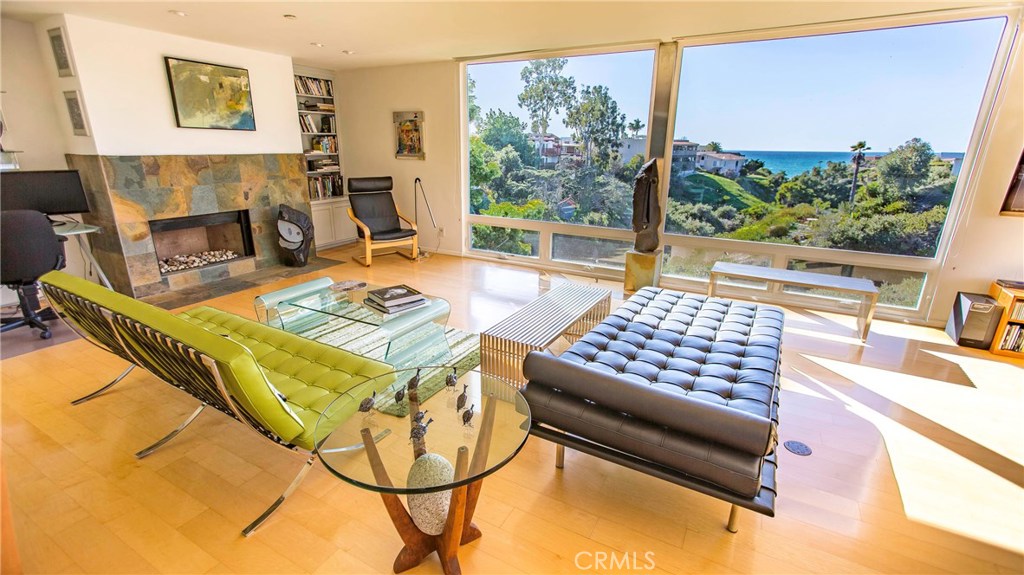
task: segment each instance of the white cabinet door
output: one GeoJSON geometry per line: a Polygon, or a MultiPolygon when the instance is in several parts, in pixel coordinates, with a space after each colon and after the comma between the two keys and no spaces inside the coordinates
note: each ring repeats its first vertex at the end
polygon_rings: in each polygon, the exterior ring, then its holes
{"type": "Polygon", "coordinates": [[[332,218],[332,213],[331,206],[327,205],[312,205],[311,208],[312,219],[314,228],[314,240],[317,248],[334,243],[336,241],[332,218]]]}
{"type": "Polygon", "coordinates": [[[348,200],[331,205],[333,223],[336,242],[348,242],[357,240],[357,226],[348,215],[349,203],[348,200]]]}

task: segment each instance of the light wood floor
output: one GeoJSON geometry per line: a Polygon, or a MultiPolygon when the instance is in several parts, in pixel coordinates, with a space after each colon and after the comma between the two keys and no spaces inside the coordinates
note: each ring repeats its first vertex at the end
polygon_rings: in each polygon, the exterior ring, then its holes
{"type": "MultiPolygon", "coordinates": [[[[738,535],[724,530],[728,504],[579,453],[567,452],[565,470],[554,469],[554,446],[532,437],[516,460],[486,480],[476,518],[485,535],[459,553],[466,573],[699,572],[837,573],[888,572],[1021,573],[1024,569],[1024,368],[986,353],[954,347],[941,331],[877,321],[865,346],[855,336],[854,318],[790,309],[784,339],[781,440],[803,440],[815,450],[809,458],[780,451],[778,513],[774,519],[743,511],[738,535]],[[636,561],[595,566],[599,553],[636,561]]],[[[21,566],[29,573],[294,573],[387,573],[401,544],[378,496],[337,481],[317,466],[297,493],[250,539],[241,538],[240,530],[276,498],[298,470],[303,457],[286,452],[219,413],[205,413],[176,440],[142,461],[131,454],[166,433],[195,409],[195,400],[138,370],[105,396],[72,408],[69,401],[102,385],[124,369],[123,362],[81,341],[76,341],[2,361],[2,461],[21,566]]],[[[320,276],[363,279],[380,284],[407,283],[452,301],[452,326],[479,332],[534,298],[550,279],[537,271],[443,256],[416,263],[389,255],[375,260],[370,270],[352,263],[275,284],[270,289],[320,276]]],[[[252,318],[252,290],[213,300],[207,303],[252,318]]],[[[440,564],[432,557],[412,573],[440,573],[440,564]]]]}

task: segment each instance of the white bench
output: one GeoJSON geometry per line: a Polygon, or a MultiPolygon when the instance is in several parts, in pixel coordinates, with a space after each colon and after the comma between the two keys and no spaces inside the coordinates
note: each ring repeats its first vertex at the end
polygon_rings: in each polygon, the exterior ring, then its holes
{"type": "Polygon", "coordinates": [[[544,350],[562,336],[572,342],[580,338],[603,320],[610,312],[610,290],[603,288],[572,283],[565,283],[551,290],[482,333],[480,347],[482,372],[521,388],[526,382],[523,372],[523,362],[528,352],[544,350]]]}
{"type": "Polygon", "coordinates": [[[716,262],[711,271],[708,290],[708,296],[714,296],[717,286],[717,282],[720,277],[763,281],[774,284],[824,289],[859,295],[862,301],[858,311],[858,328],[861,339],[866,341],[877,302],[879,291],[872,281],[862,278],[855,278],[801,271],[723,262],[716,262]]]}

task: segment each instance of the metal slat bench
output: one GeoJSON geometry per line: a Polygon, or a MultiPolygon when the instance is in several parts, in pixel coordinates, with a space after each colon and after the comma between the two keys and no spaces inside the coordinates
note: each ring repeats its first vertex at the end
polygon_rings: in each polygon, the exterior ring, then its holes
{"type": "Polygon", "coordinates": [[[554,288],[481,334],[481,372],[499,378],[521,388],[526,382],[523,372],[523,362],[528,352],[544,350],[561,337],[574,342],[603,320],[610,312],[610,290],[603,288],[572,283],[566,283],[554,288]]]}
{"type": "Polygon", "coordinates": [[[861,304],[858,310],[858,329],[861,339],[866,341],[878,299],[879,291],[871,280],[801,271],[723,262],[716,262],[711,270],[708,291],[708,296],[714,296],[717,286],[717,280],[721,277],[763,281],[773,284],[787,285],[836,291],[855,294],[861,296],[861,304]]]}

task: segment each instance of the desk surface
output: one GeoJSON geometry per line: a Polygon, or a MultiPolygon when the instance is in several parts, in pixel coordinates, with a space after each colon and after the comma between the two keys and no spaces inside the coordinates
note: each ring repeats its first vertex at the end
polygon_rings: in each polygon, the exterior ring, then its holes
{"type": "Polygon", "coordinates": [[[101,231],[100,227],[79,222],[69,221],[62,221],[52,226],[55,233],[61,236],[69,236],[83,234],[93,233],[101,231]]]}

